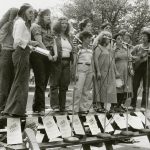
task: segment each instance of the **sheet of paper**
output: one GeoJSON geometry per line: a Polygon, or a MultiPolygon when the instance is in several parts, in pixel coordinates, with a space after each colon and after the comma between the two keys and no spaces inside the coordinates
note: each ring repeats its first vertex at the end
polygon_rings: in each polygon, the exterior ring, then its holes
{"type": "MultiPolygon", "coordinates": [[[[141,120],[145,125],[145,115],[141,112],[135,112],[135,113],[141,120]]],[[[150,126],[150,122],[147,118],[147,126],[150,126]]]]}
{"type": "Polygon", "coordinates": [[[73,118],[72,120],[72,116],[71,114],[69,117],[71,121],[71,123],[73,119],[73,126],[75,133],[81,135],[85,135],[85,133],[82,125],[78,115],[74,115],[73,118]]]}
{"type": "Polygon", "coordinates": [[[22,135],[21,131],[20,118],[7,118],[7,144],[17,144],[22,143],[22,135]]]}
{"type": "Polygon", "coordinates": [[[123,116],[118,115],[120,114],[115,114],[113,117],[116,123],[120,129],[122,129],[126,128],[126,118],[123,116]]]}
{"type": "Polygon", "coordinates": [[[121,132],[121,130],[115,130],[114,135],[120,134],[121,132]]]}
{"type": "Polygon", "coordinates": [[[57,126],[57,125],[54,120],[53,116],[47,116],[43,118],[43,124],[45,128],[45,130],[49,139],[53,139],[57,137],[61,136],[61,134],[57,126]]]}
{"type": "Polygon", "coordinates": [[[30,128],[34,130],[35,131],[37,131],[38,125],[38,117],[30,117],[26,118],[26,124],[25,128],[30,128]]]}
{"type": "Polygon", "coordinates": [[[37,131],[36,137],[37,143],[42,143],[44,136],[45,135],[39,132],[41,131],[37,131]]]}
{"type": "Polygon", "coordinates": [[[99,133],[100,132],[101,132],[99,127],[98,126],[95,118],[94,115],[87,115],[86,118],[87,123],[89,126],[90,130],[93,136],[94,135],[95,135],[99,133]]]}
{"type": "MultiPolygon", "coordinates": [[[[105,132],[109,132],[114,131],[114,130],[109,120],[106,118],[106,121],[105,132]]],[[[101,114],[99,115],[98,116],[98,117],[103,128],[104,130],[104,126],[105,114],[101,114]]]]}
{"type": "Polygon", "coordinates": [[[56,116],[57,124],[60,130],[61,134],[63,138],[69,137],[73,134],[71,134],[72,132],[71,128],[66,115],[62,115],[60,116],[56,116]]]}
{"type": "Polygon", "coordinates": [[[142,123],[142,122],[139,117],[135,116],[131,116],[129,113],[128,118],[128,122],[131,127],[135,129],[143,129],[144,127],[142,123]]]}

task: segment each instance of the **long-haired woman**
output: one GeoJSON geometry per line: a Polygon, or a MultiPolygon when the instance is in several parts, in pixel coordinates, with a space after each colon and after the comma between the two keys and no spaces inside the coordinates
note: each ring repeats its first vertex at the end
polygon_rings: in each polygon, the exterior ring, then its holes
{"type": "Polygon", "coordinates": [[[51,21],[50,17],[51,13],[49,9],[45,9],[41,11],[40,12],[37,18],[37,23],[32,24],[31,31],[33,40],[38,41],[41,48],[49,50],[50,52],[49,58],[46,56],[39,54],[35,52],[32,52],[30,56],[31,68],[32,66],[35,78],[35,91],[33,107],[32,107],[34,112],[36,111],[40,113],[42,115],[44,115],[45,107],[45,91],[48,81],[50,74],[51,63],[50,60],[56,60],[57,58],[57,53],[56,49],[54,52],[53,47],[54,40],[53,37],[51,30],[51,21]]]}
{"type": "Polygon", "coordinates": [[[4,15],[0,21],[0,42],[2,46],[1,56],[0,61],[0,112],[2,112],[4,110],[7,99],[9,94],[14,77],[14,70],[12,58],[12,55],[14,51],[13,44],[13,39],[12,34],[13,28],[13,24],[18,12],[18,9],[16,8],[10,8],[4,15]]]}
{"type": "Polygon", "coordinates": [[[56,62],[53,63],[51,76],[50,80],[51,98],[50,103],[53,110],[60,111],[58,110],[63,111],[65,110],[66,96],[66,92],[67,92],[70,81],[70,64],[72,60],[72,45],[70,39],[69,33],[70,29],[68,21],[68,19],[64,17],[61,18],[60,17],[55,25],[54,24],[53,30],[55,34],[56,37],[54,41],[54,49],[56,49],[58,53],[58,57],[56,62]]]}
{"type": "Polygon", "coordinates": [[[14,81],[13,81],[9,96],[8,97],[6,105],[4,111],[5,114],[8,115],[16,117],[24,116],[25,114],[27,101],[28,95],[28,90],[29,70],[29,58],[30,50],[29,45],[36,46],[34,45],[38,45],[38,43],[33,41],[31,41],[31,34],[30,32],[31,22],[33,18],[33,14],[34,15],[32,6],[28,4],[25,4],[21,6],[18,12],[18,17],[14,24],[13,30],[14,46],[15,51],[13,54],[13,62],[15,74],[14,81]]]}

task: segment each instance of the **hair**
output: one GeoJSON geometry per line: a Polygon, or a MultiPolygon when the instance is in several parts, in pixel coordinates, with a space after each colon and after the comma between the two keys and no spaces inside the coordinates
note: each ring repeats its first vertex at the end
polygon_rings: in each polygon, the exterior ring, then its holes
{"type": "Polygon", "coordinates": [[[40,11],[38,15],[38,22],[37,20],[38,26],[39,24],[42,28],[51,29],[51,24],[49,24],[45,26],[44,22],[44,18],[45,14],[50,13],[52,12],[48,9],[43,9],[45,10],[40,11]]]}
{"type": "Polygon", "coordinates": [[[26,14],[25,13],[27,9],[32,7],[30,4],[26,3],[24,4],[20,7],[20,8],[18,12],[18,16],[22,18],[24,20],[25,20],[27,26],[30,27],[31,27],[31,21],[27,20],[26,14]]]}
{"type": "Polygon", "coordinates": [[[103,36],[110,36],[111,39],[112,35],[110,32],[106,31],[103,31],[101,32],[100,33],[95,39],[93,43],[93,44],[95,48],[97,44],[99,44],[103,46],[106,42],[106,40],[107,38],[103,36]]]}
{"type": "Polygon", "coordinates": [[[11,31],[12,33],[13,26],[13,22],[15,19],[18,13],[18,9],[16,8],[10,8],[4,15],[0,21],[0,29],[7,23],[9,23],[7,30],[7,31],[11,31]]]}
{"type": "Polygon", "coordinates": [[[103,23],[101,27],[101,30],[104,30],[105,27],[110,26],[111,26],[111,24],[107,22],[108,23],[103,23]]]}
{"type": "Polygon", "coordinates": [[[83,20],[79,23],[79,27],[80,31],[83,31],[87,24],[91,22],[90,21],[89,19],[85,19],[83,20]]]}
{"type": "Polygon", "coordinates": [[[79,38],[83,43],[83,40],[87,38],[91,38],[92,36],[93,35],[89,32],[87,31],[83,31],[79,34],[79,38]]]}
{"type": "Polygon", "coordinates": [[[142,34],[146,34],[148,38],[148,42],[150,43],[150,33],[149,33],[145,31],[143,31],[142,34]]]}
{"type": "MultiPolygon", "coordinates": [[[[68,23],[68,19],[66,17],[62,17],[60,18],[59,18],[53,26],[53,30],[54,34],[58,35],[61,34],[61,22],[64,20],[66,20],[68,23]]],[[[69,22],[68,25],[66,29],[65,34],[68,38],[69,37],[70,29],[70,27],[69,22]]]]}
{"type": "Polygon", "coordinates": [[[116,40],[118,36],[121,36],[122,38],[122,34],[120,32],[118,33],[113,36],[113,40],[114,38],[116,40]]]}

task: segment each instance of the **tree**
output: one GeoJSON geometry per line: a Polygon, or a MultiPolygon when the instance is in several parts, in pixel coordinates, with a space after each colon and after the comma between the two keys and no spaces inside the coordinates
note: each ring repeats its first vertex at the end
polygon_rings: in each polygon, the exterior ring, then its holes
{"type": "Polygon", "coordinates": [[[116,25],[118,24],[118,20],[127,13],[127,11],[130,5],[128,4],[128,0],[85,0],[70,0],[70,3],[65,4],[63,8],[62,9],[63,13],[69,18],[75,18],[78,20],[80,20],[84,18],[89,18],[94,22],[94,26],[99,26],[106,21],[112,24],[112,31],[114,30],[116,25]]]}

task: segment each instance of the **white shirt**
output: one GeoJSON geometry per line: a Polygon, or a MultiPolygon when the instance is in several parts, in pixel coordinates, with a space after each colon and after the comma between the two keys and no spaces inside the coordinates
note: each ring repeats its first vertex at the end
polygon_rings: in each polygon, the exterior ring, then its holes
{"type": "Polygon", "coordinates": [[[13,47],[16,48],[18,46],[23,47],[21,48],[25,49],[28,43],[31,39],[31,34],[30,30],[26,27],[25,22],[21,17],[17,17],[19,18],[15,21],[13,29],[13,33],[14,43],[13,47]]]}
{"type": "Polygon", "coordinates": [[[62,58],[69,58],[70,56],[70,52],[72,51],[72,47],[68,40],[69,39],[65,39],[61,38],[62,50],[62,58]]]}
{"type": "Polygon", "coordinates": [[[90,49],[80,49],[78,53],[79,55],[78,59],[78,63],[87,63],[91,64],[92,54],[93,56],[93,51],[90,49]]]}

